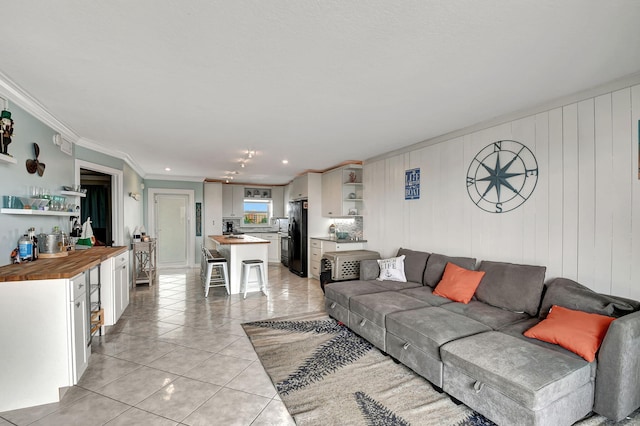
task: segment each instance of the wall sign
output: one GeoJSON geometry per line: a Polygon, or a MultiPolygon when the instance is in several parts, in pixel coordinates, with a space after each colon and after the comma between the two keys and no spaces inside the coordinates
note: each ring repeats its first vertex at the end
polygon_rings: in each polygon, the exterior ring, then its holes
{"type": "Polygon", "coordinates": [[[405,200],[412,200],[420,198],[420,168],[413,168],[415,169],[405,170],[405,200]]]}
{"type": "Polygon", "coordinates": [[[501,140],[488,145],[479,152],[471,162],[467,173],[466,182],[468,193],[472,201],[480,208],[491,213],[502,213],[510,211],[518,207],[526,201],[534,191],[538,178],[538,165],[534,154],[524,145],[519,142],[511,140],[501,140]]]}
{"type": "Polygon", "coordinates": [[[195,211],[195,226],[196,236],[202,236],[202,203],[200,202],[196,202],[195,211]]]}

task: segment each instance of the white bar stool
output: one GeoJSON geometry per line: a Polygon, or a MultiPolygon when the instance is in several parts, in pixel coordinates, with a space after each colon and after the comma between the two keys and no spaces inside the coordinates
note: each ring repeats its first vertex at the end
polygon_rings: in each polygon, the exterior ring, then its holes
{"type": "Polygon", "coordinates": [[[241,283],[244,290],[244,298],[246,299],[250,273],[252,268],[257,268],[256,272],[260,289],[268,298],[268,294],[265,283],[266,282],[265,278],[264,263],[262,260],[256,259],[252,259],[248,260],[242,260],[242,278],[241,283]]]}
{"type": "Polygon", "coordinates": [[[205,247],[202,247],[201,276],[205,290],[205,298],[208,297],[209,289],[212,287],[219,287],[224,286],[228,295],[230,294],[229,285],[229,279],[227,263],[227,259],[223,257],[220,253],[215,250],[211,251],[205,247]],[[212,273],[214,268],[216,268],[216,277],[212,278],[212,273]]]}

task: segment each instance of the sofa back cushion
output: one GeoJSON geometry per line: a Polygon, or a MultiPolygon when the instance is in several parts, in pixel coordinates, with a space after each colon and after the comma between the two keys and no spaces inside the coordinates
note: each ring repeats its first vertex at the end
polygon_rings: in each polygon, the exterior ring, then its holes
{"type": "Polygon", "coordinates": [[[411,282],[422,283],[424,273],[430,253],[401,248],[397,252],[398,257],[403,255],[405,256],[404,263],[404,270],[407,281],[411,282]]]}
{"type": "Polygon", "coordinates": [[[574,281],[564,278],[555,278],[547,283],[546,290],[541,306],[539,317],[544,320],[553,304],[571,309],[597,314],[605,315],[617,318],[630,313],[640,310],[640,302],[629,299],[597,293],[590,289],[574,281]]]}
{"type": "Polygon", "coordinates": [[[543,292],[546,267],[540,266],[513,264],[500,262],[482,261],[478,269],[486,273],[479,285],[475,295],[478,300],[488,304],[515,312],[524,312],[532,316],[537,314],[543,292]]]}
{"type": "Polygon", "coordinates": [[[441,280],[447,263],[452,263],[462,268],[470,270],[475,270],[476,260],[475,258],[461,257],[451,257],[435,253],[432,253],[428,258],[425,271],[424,272],[423,283],[428,286],[434,288],[441,280]]]}

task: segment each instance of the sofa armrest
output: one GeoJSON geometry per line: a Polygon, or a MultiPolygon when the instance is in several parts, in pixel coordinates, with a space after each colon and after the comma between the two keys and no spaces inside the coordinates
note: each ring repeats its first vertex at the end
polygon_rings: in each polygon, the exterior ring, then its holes
{"type": "Polygon", "coordinates": [[[638,384],[640,380],[640,329],[640,311],[619,318],[612,322],[599,351],[596,378],[594,411],[614,421],[619,421],[640,406],[640,388],[638,384]]]}
{"type": "Polygon", "coordinates": [[[380,273],[379,266],[377,260],[368,259],[366,260],[360,260],[360,280],[365,281],[370,280],[374,280],[379,277],[380,273]]]}

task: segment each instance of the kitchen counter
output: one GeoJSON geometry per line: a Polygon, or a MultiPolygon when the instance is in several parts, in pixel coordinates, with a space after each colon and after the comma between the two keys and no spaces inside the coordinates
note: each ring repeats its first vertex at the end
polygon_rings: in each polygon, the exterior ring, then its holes
{"type": "Polygon", "coordinates": [[[365,243],[368,241],[363,239],[358,240],[344,239],[339,239],[328,237],[311,237],[311,239],[315,239],[325,241],[335,242],[340,244],[349,243],[365,243]]]}
{"type": "Polygon", "coordinates": [[[212,235],[208,237],[212,239],[216,242],[221,245],[233,245],[256,244],[269,244],[270,241],[263,239],[244,234],[241,236],[244,238],[235,238],[225,235],[212,235]]]}
{"type": "MultiPolygon", "coordinates": [[[[208,237],[216,243],[216,248],[220,254],[226,258],[228,263],[229,281],[229,290],[230,294],[239,294],[241,291],[242,260],[258,259],[263,261],[265,270],[265,285],[268,289],[268,275],[267,271],[268,259],[268,248],[271,241],[244,234],[242,238],[228,238],[228,236],[214,235],[208,237]]],[[[252,272],[249,280],[248,291],[251,292],[260,290],[257,284],[257,278],[255,274],[255,269],[252,268],[252,272]]]]}
{"type": "Polygon", "coordinates": [[[97,246],[89,249],[81,250],[77,250],[69,253],[68,256],[56,258],[39,259],[32,262],[8,265],[0,267],[0,282],[58,279],[66,279],[71,278],[78,274],[95,266],[110,258],[126,252],[129,248],[125,246],[111,247],[97,246]]]}

